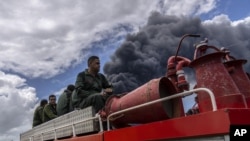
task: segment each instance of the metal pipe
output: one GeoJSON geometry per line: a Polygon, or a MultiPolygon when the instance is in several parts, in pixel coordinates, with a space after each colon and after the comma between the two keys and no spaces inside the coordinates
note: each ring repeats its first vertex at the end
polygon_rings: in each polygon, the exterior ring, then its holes
{"type": "Polygon", "coordinates": [[[100,127],[100,132],[103,132],[103,126],[101,117],[98,113],[97,117],[98,115],[98,119],[100,127]]]}
{"type": "Polygon", "coordinates": [[[72,124],[72,127],[73,137],[76,137],[75,128],[74,124],[72,124]]]}
{"type": "Polygon", "coordinates": [[[56,129],[54,129],[54,134],[55,138],[54,136],[55,140],[57,140],[56,129]]]}
{"type": "Polygon", "coordinates": [[[184,38],[189,37],[200,37],[200,35],[192,34],[187,34],[183,36],[182,37],[179,43],[175,56],[175,61],[176,63],[176,58],[178,54],[181,44],[184,38]]]}

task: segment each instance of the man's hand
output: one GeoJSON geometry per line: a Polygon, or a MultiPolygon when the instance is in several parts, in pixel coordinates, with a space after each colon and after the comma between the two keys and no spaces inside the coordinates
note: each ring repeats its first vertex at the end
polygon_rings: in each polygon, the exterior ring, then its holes
{"type": "Polygon", "coordinates": [[[108,88],[104,89],[104,92],[108,93],[112,93],[113,91],[113,89],[111,88],[108,88]]]}
{"type": "Polygon", "coordinates": [[[106,88],[105,90],[104,88],[102,95],[105,96],[111,94],[112,94],[113,90],[112,88],[106,88]]]}

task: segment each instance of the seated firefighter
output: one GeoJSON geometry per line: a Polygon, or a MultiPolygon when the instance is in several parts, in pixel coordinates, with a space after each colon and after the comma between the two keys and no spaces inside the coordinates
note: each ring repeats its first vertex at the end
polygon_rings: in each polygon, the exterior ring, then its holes
{"type": "Polygon", "coordinates": [[[32,128],[34,128],[34,127],[39,125],[43,123],[43,110],[45,106],[48,102],[46,99],[42,99],[39,106],[36,108],[34,113],[33,120],[32,128]]]}
{"type": "Polygon", "coordinates": [[[72,92],[74,91],[75,87],[75,86],[71,84],[67,86],[67,90],[66,88],[63,93],[59,96],[59,98],[57,102],[56,111],[57,109],[57,115],[59,116],[63,115],[72,111],[71,100],[72,92]]]}
{"type": "Polygon", "coordinates": [[[192,107],[192,108],[187,111],[186,115],[190,115],[197,114],[199,113],[198,100],[198,96],[196,96],[195,99],[195,103],[192,107]]]}
{"type": "Polygon", "coordinates": [[[49,103],[44,107],[43,112],[43,122],[46,122],[53,119],[57,117],[56,104],[56,96],[52,94],[49,96],[49,103]]]}
{"type": "Polygon", "coordinates": [[[95,56],[91,56],[88,60],[88,69],[78,74],[77,77],[75,84],[75,89],[72,95],[72,104],[73,108],[85,108],[89,106],[93,106],[95,110],[96,114],[97,113],[104,107],[106,100],[112,93],[112,86],[110,85],[109,84],[107,80],[103,74],[99,73],[100,67],[100,62],[99,57],[95,56]]]}

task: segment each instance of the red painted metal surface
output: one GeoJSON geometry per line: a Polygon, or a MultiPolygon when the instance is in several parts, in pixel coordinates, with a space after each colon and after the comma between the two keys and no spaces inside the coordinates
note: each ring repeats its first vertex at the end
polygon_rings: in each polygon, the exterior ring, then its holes
{"type": "Polygon", "coordinates": [[[101,133],[76,137],[68,139],[63,139],[63,141],[141,141],[150,140],[155,141],[160,140],[175,139],[188,139],[206,137],[220,135],[228,135],[229,133],[230,125],[250,125],[250,109],[230,108],[224,108],[226,109],[221,109],[217,111],[213,112],[212,111],[194,115],[183,117],[165,120],[129,127],[119,129],[115,129],[110,131],[105,131],[101,133]]]}
{"type": "Polygon", "coordinates": [[[172,119],[155,122],[132,127],[123,128],[105,132],[104,135],[104,141],[133,141],[154,140],[173,139],[194,138],[206,136],[210,136],[221,135],[229,134],[229,130],[230,124],[246,125],[250,125],[250,109],[223,109],[213,112],[207,112],[191,116],[172,119]]]}
{"type": "Polygon", "coordinates": [[[241,93],[245,96],[248,107],[250,107],[250,88],[249,90],[250,85],[250,81],[247,74],[243,69],[243,64],[244,64],[248,61],[246,60],[233,60],[224,63],[225,67],[228,68],[229,73],[235,83],[239,89],[241,93]]]}
{"type": "MultiPolygon", "coordinates": [[[[232,79],[222,62],[222,59],[226,54],[222,52],[215,52],[217,53],[213,53],[202,56],[196,59],[190,63],[190,66],[195,69],[196,78],[197,84],[197,88],[202,87],[203,87],[210,89],[214,94],[216,99],[218,109],[225,108],[245,108],[246,106],[244,102],[244,98],[240,91],[232,79]]],[[[212,111],[211,104],[209,101],[209,96],[205,94],[202,93],[198,95],[200,112],[212,111]]]]}
{"type": "MultiPolygon", "coordinates": [[[[127,94],[121,97],[117,97],[117,96],[112,97],[106,102],[105,111],[107,115],[108,115],[117,111],[132,107],[141,104],[161,98],[176,93],[175,89],[172,83],[166,77],[162,77],[162,78],[152,80],[142,86],[127,94]]],[[[127,112],[114,117],[112,122],[115,127],[122,127],[130,125],[128,124],[141,123],[145,123],[162,120],[167,119],[173,116],[173,105],[171,101],[166,101],[166,102],[154,104],[155,105],[148,106],[135,110],[129,111],[127,112]]],[[[178,107],[182,107],[182,104],[181,106],[178,107]]]]}

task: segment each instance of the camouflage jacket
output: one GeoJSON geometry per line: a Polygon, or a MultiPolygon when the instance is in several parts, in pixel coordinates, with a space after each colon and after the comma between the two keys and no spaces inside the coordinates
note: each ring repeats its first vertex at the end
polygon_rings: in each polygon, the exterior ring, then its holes
{"type": "Polygon", "coordinates": [[[103,90],[101,89],[109,88],[111,87],[106,78],[103,74],[100,73],[95,77],[89,73],[88,74],[87,68],[86,70],[78,74],[77,77],[75,84],[75,88],[77,88],[73,91],[72,98],[72,103],[73,107],[78,107],[79,103],[85,98],[92,94],[97,93],[99,93],[103,90]]]}
{"type": "Polygon", "coordinates": [[[35,110],[33,118],[33,122],[32,127],[34,127],[43,123],[43,119],[42,121],[43,115],[43,111],[44,107],[42,106],[38,106],[35,110]]]}
{"type": "Polygon", "coordinates": [[[71,98],[72,92],[68,90],[65,90],[60,96],[58,100],[56,108],[57,110],[57,115],[60,116],[70,112],[71,110],[72,112],[71,103],[71,98]]]}
{"type": "Polygon", "coordinates": [[[57,117],[56,105],[54,106],[50,104],[48,104],[44,107],[43,112],[43,122],[46,122],[57,117]]]}

